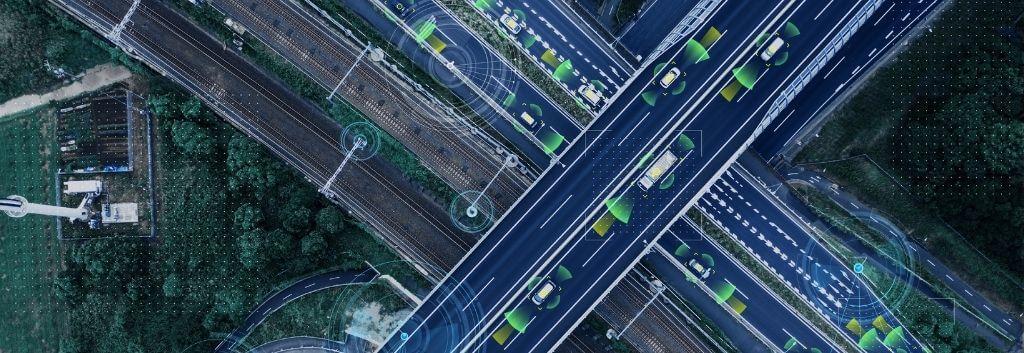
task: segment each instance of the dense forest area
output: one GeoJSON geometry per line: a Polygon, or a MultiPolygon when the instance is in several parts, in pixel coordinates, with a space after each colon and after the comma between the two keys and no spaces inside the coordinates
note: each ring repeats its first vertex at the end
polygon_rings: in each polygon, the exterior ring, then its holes
{"type": "Polygon", "coordinates": [[[324,268],[359,268],[365,266],[363,260],[378,263],[394,260],[393,254],[336,207],[317,195],[315,189],[256,143],[216,118],[195,99],[170,88],[162,88],[148,100],[154,114],[160,121],[160,200],[162,208],[159,239],[148,241],[116,239],[86,241],[71,248],[66,267],[57,278],[58,295],[68,306],[67,326],[70,331],[61,343],[62,352],[107,352],[180,351],[211,336],[231,331],[275,284],[324,268]]]}
{"type": "Polygon", "coordinates": [[[889,142],[893,152],[889,162],[910,180],[916,194],[936,212],[963,233],[970,234],[974,244],[1015,272],[1024,272],[1024,70],[1024,50],[1018,44],[1006,40],[980,43],[952,54],[967,63],[952,70],[948,89],[917,97],[901,125],[895,130],[889,142]]]}
{"type": "Polygon", "coordinates": [[[896,218],[911,235],[972,280],[1010,306],[1019,307],[1024,301],[1020,282],[1024,276],[1024,44],[1023,3],[968,0],[954,2],[941,18],[892,62],[879,70],[847,104],[840,108],[820,132],[820,136],[801,152],[796,161],[820,168],[874,206],[896,218]]]}
{"type": "MultiPolygon", "coordinates": [[[[37,351],[50,346],[46,338],[57,338],[60,352],[178,352],[216,344],[216,338],[234,329],[257,302],[277,285],[319,270],[361,268],[366,262],[379,263],[397,260],[393,253],[368,233],[360,224],[318,195],[315,188],[252,140],[231,128],[183,91],[145,69],[64,14],[41,0],[7,0],[0,2],[0,46],[6,57],[0,64],[0,101],[25,93],[40,92],[67,82],[52,71],[60,68],[72,76],[99,63],[115,61],[128,66],[150,87],[148,105],[158,121],[158,167],[159,235],[157,239],[104,239],[58,244],[53,264],[46,264],[40,251],[32,261],[51,267],[56,304],[40,314],[59,323],[53,326],[25,323],[6,327],[26,333],[19,344],[0,336],[0,351],[37,351]]],[[[0,281],[5,290],[16,290],[14,310],[35,292],[48,288],[17,288],[7,281],[0,281]]],[[[390,265],[388,273],[404,282],[418,277],[408,267],[390,265]]],[[[45,237],[44,230],[19,227],[18,242],[28,237],[45,237]]],[[[45,136],[27,135],[20,137],[46,145],[45,136]]],[[[44,176],[32,188],[38,190],[51,180],[44,176]]]]}

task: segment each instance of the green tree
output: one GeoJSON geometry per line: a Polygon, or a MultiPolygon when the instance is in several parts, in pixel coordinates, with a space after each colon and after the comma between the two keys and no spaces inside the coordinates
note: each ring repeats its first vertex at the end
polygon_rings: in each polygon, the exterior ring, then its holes
{"type": "Polygon", "coordinates": [[[314,231],[307,234],[301,241],[301,252],[308,257],[310,257],[312,262],[316,262],[320,257],[327,246],[326,240],[320,231],[314,231]]]}
{"type": "Polygon", "coordinates": [[[228,143],[227,162],[228,170],[230,174],[228,182],[231,190],[250,190],[255,198],[260,199],[266,195],[267,190],[273,188],[286,178],[280,163],[267,155],[263,147],[247,137],[239,133],[234,133],[228,143]]]}
{"type": "Polygon", "coordinates": [[[198,98],[194,96],[190,96],[188,100],[181,104],[180,108],[179,108],[182,115],[183,116],[190,119],[194,119],[199,116],[202,111],[202,102],[198,98]]]}
{"type": "Polygon", "coordinates": [[[267,255],[266,250],[266,244],[267,232],[260,229],[252,229],[241,232],[238,238],[238,257],[243,266],[248,269],[256,269],[264,267],[270,260],[267,255]]]}
{"type": "Polygon", "coordinates": [[[147,104],[151,112],[155,115],[161,117],[169,117],[170,107],[170,98],[165,95],[151,95],[147,101],[147,104]]]}
{"type": "Polygon", "coordinates": [[[280,229],[276,229],[267,233],[267,250],[271,259],[285,259],[290,258],[296,245],[293,235],[280,229]]]}
{"type": "Polygon", "coordinates": [[[250,230],[258,228],[264,219],[262,210],[249,203],[244,203],[237,208],[234,213],[234,219],[233,224],[236,230],[250,230]]]}
{"type": "Polygon", "coordinates": [[[81,275],[67,269],[60,271],[54,281],[54,292],[58,299],[68,302],[76,302],[81,300],[82,294],[81,284],[77,277],[81,275]]]}
{"type": "Polygon", "coordinates": [[[187,154],[194,155],[207,155],[213,152],[214,148],[214,141],[206,129],[194,122],[175,120],[172,125],[172,139],[177,147],[187,154]]]}
{"type": "Polygon", "coordinates": [[[995,172],[1001,174],[1017,174],[1024,173],[1024,122],[1018,121],[1014,121],[1009,123],[999,123],[992,126],[983,146],[983,154],[985,161],[990,169],[995,172]]]}
{"type": "Polygon", "coordinates": [[[165,278],[162,286],[162,290],[165,297],[171,297],[169,298],[177,297],[181,295],[183,291],[181,280],[176,273],[172,273],[165,278]]]}
{"type": "Polygon", "coordinates": [[[308,230],[311,213],[308,207],[300,205],[294,205],[290,204],[282,208],[280,212],[281,225],[286,230],[293,233],[299,233],[308,230]]]}
{"type": "Polygon", "coordinates": [[[329,206],[319,210],[316,217],[316,221],[317,229],[327,234],[337,234],[345,229],[345,215],[336,208],[329,206]]]}

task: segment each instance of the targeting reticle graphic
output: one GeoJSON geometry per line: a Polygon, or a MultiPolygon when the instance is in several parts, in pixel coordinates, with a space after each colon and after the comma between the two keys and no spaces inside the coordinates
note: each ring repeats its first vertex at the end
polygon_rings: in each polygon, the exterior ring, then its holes
{"type": "MultiPolygon", "coordinates": [[[[518,76],[476,38],[470,38],[471,34],[453,21],[451,13],[433,1],[388,0],[384,2],[392,12],[413,31],[414,37],[402,30],[392,32],[390,40],[402,47],[413,45],[422,46],[421,51],[431,50],[425,54],[443,57],[443,62],[435,57],[429,58],[426,71],[437,81],[451,90],[472,90],[463,80],[467,79],[495,104],[506,106],[516,103],[516,93],[519,85],[518,76]]],[[[478,113],[488,123],[502,118],[477,91],[463,96],[461,102],[446,102],[450,104],[462,105],[478,113]]],[[[519,50],[506,41],[500,41],[495,49],[499,52],[513,52],[519,50]]],[[[516,60],[514,56],[505,60],[516,60]]]]}
{"type": "MultiPolygon", "coordinates": [[[[883,248],[886,252],[882,258],[868,256],[870,249],[861,242],[860,235],[853,235],[841,229],[831,228],[831,232],[838,235],[843,242],[842,246],[850,250],[851,263],[839,264],[835,261],[829,261],[834,255],[830,253],[818,242],[811,240],[804,249],[806,253],[801,256],[801,265],[804,272],[803,292],[812,295],[809,299],[833,321],[856,337],[861,338],[864,345],[874,344],[873,339],[863,339],[873,328],[882,331],[882,335],[892,332],[897,326],[892,311],[898,310],[912,289],[916,279],[911,271],[914,261],[906,240],[894,235],[878,235],[885,238],[883,248]],[[871,289],[868,282],[872,283],[875,289],[871,289]]],[[[880,340],[893,341],[881,335],[880,340]]]]}
{"type": "Polygon", "coordinates": [[[393,347],[389,346],[390,351],[397,352],[413,352],[452,351],[458,346],[467,333],[474,329],[475,323],[484,321],[484,312],[478,301],[472,300],[478,296],[478,291],[469,284],[463,283],[455,289],[456,284],[441,284],[441,287],[434,289],[441,293],[451,293],[444,296],[452,305],[439,306],[439,311],[433,313],[434,317],[443,319],[442,324],[421,325],[425,318],[414,315],[409,318],[398,332],[393,333],[398,340],[389,340],[398,344],[393,347]],[[416,332],[411,332],[406,328],[416,328],[416,332]]]}
{"type": "Polygon", "coordinates": [[[363,161],[373,157],[381,149],[381,141],[380,130],[368,122],[355,122],[347,126],[342,132],[339,143],[341,147],[347,154],[351,153],[351,159],[361,161],[363,161]]]}
{"type": "Polygon", "coordinates": [[[449,215],[454,225],[464,232],[471,233],[477,233],[486,229],[492,224],[495,218],[495,206],[489,197],[479,191],[466,191],[461,193],[453,199],[449,207],[449,215]]]}

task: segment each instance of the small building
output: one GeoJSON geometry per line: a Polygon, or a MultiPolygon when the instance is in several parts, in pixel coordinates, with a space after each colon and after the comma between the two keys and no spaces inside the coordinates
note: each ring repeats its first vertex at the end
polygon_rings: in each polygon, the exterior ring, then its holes
{"type": "Polygon", "coordinates": [[[93,193],[98,194],[103,192],[103,185],[101,181],[97,180],[74,180],[72,181],[67,181],[63,183],[64,187],[63,193],[68,195],[86,193],[93,193]]]}
{"type": "Polygon", "coordinates": [[[114,203],[112,204],[103,204],[102,209],[102,223],[105,224],[130,223],[138,223],[138,203],[114,203]]]}

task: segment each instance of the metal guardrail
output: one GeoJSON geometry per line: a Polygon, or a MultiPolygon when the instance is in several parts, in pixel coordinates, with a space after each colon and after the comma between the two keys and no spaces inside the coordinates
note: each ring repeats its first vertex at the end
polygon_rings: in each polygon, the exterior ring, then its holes
{"type": "Polygon", "coordinates": [[[830,42],[797,77],[781,94],[772,104],[767,113],[755,130],[754,135],[759,135],[788,105],[802,90],[806,85],[825,65],[839,50],[875,12],[885,0],[871,0],[855,14],[853,19],[842,28],[830,42]]]}
{"type": "Polygon", "coordinates": [[[687,37],[698,29],[699,25],[704,22],[711,13],[722,4],[724,0],[702,0],[696,4],[670,32],[662,42],[645,59],[641,68],[645,67],[650,64],[653,59],[658,57],[671,47],[687,37]]]}
{"type": "MultiPolygon", "coordinates": [[[[493,148],[499,148],[504,150],[509,148],[484,131],[478,126],[457,112],[452,105],[441,100],[437,96],[433,91],[422,85],[392,62],[385,59],[379,62],[381,68],[404,80],[404,85],[417,92],[417,97],[428,101],[436,107],[440,114],[435,118],[442,119],[449,123],[458,125],[463,128],[468,128],[476,136],[480,138],[488,145],[493,148]]],[[[374,44],[366,41],[356,35],[356,31],[366,38],[362,31],[355,30],[339,22],[326,11],[310,0],[296,1],[296,3],[304,4],[315,11],[324,20],[331,24],[350,40],[364,46],[374,46],[374,44]]],[[[536,179],[539,173],[532,168],[527,168],[526,176],[531,179],[536,179]]],[[[537,141],[529,140],[536,145],[537,141]]]]}
{"type": "MultiPolygon", "coordinates": [[[[454,75],[476,94],[492,109],[496,112],[508,122],[514,126],[522,126],[513,117],[478,86],[473,81],[454,65],[454,63],[422,43],[417,44],[435,59],[444,64],[446,69],[454,75]]],[[[397,19],[395,23],[400,29],[408,35],[415,38],[417,33],[407,24],[403,21],[397,19]]],[[[378,9],[383,15],[391,14],[390,10],[379,0],[368,1],[378,9]]],[[[532,134],[524,134],[528,139],[538,147],[543,149],[543,143],[532,134]]],[[[550,157],[556,157],[555,153],[550,153],[550,157]]],[[[555,162],[558,158],[552,158],[555,162]]]]}

